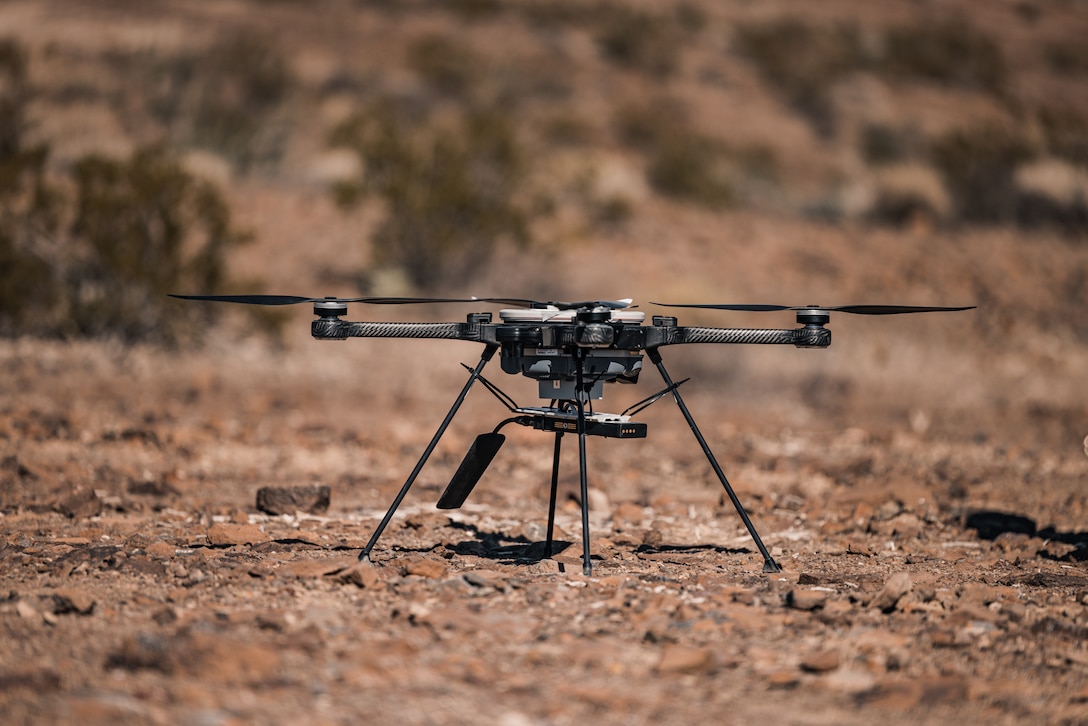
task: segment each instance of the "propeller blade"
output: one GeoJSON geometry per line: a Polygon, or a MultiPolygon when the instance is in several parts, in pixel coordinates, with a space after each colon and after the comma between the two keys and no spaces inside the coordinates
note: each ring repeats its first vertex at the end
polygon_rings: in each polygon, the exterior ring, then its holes
{"type": "Polygon", "coordinates": [[[363,302],[366,298],[319,298],[279,295],[183,295],[172,294],[168,296],[181,299],[256,305],[277,306],[317,302],[363,302]]]}
{"type": "Polygon", "coordinates": [[[357,297],[349,298],[251,294],[247,295],[186,295],[170,294],[171,297],[182,299],[256,305],[279,306],[305,303],[326,302],[394,305],[415,304],[460,303],[483,303],[524,307],[543,307],[550,306],[565,310],[593,307],[603,307],[618,309],[630,307],[633,301],[629,299],[609,301],[561,302],[547,302],[518,298],[432,298],[410,297],[357,297]]]}
{"type": "Polygon", "coordinates": [[[941,312],[960,311],[973,309],[977,306],[947,307],[922,306],[884,305],[862,305],[828,306],[813,305],[799,306],[790,306],[759,304],[674,304],[650,303],[665,307],[694,308],[754,312],[820,310],[830,312],[841,312],[865,315],[886,315],[931,312],[941,312]]]}
{"type": "Polygon", "coordinates": [[[829,309],[834,311],[865,315],[887,315],[932,312],[947,312],[973,309],[977,306],[944,307],[932,306],[873,305],[853,305],[851,306],[840,306],[829,309]]]}

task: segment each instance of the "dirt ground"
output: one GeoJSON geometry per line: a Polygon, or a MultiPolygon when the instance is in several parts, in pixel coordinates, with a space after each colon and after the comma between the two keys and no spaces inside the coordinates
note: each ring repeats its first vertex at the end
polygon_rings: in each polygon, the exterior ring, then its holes
{"type": "MultiPolygon", "coordinates": [[[[834,224],[766,210],[711,212],[646,197],[628,226],[497,259],[482,277],[444,294],[569,299],[633,297],[648,315],[663,312],[649,302],[978,305],[969,312],[889,318],[833,317],[829,350],[679,345],[662,353],[709,444],[782,572],[770,573],[676,407],[666,398],[637,417],[650,427],[647,440],[589,440],[592,577],[583,575],[576,443],[564,438],[556,556],[543,557],[553,439],[539,432],[507,426],[508,442],[462,509],[442,512],[434,504],[475,436],[493,428],[507,412],[480,386],[473,390],[366,565],[359,554],[452,403],[479,351],[473,343],[396,340],[313,341],[306,308],[293,311],[280,344],[247,334],[244,320],[228,320],[200,347],[175,350],[103,342],[0,339],[0,720],[7,724],[584,724],[1088,723],[1088,321],[1088,247],[1082,238],[1004,228],[876,228],[856,220],[834,224]],[[258,492],[272,488],[301,497],[296,508],[258,507],[258,492]],[[328,504],[304,499],[326,486],[328,504]]],[[[329,2],[323,15],[286,3],[173,3],[160,15],[129,3],[103,3],[102,17],[83,3],[9,3],[1,17],[61,79],[110,45],[183,44],[204,29],[240,22],[278,34],[301,68],[316,76],[356,52],[377,67],[396,43],[397,24],[438,25],[426,12],[386,20],[380,4],[329,2]]],[[[275,179],[238,175],[229,183],[233,209],[259,242],[234,254],[230,269],[285,295],[357,294],[348,281],[365,261],[366,215],[345,216],[303,171],[323,151],[317,131],[298,135],[275,179]]],[[[710,126],[737,121],[737,134],[773,136],[802,184],[825,187],[829,152],[706,33],[688,80],[710,126]]],[[[45,117],[57,128],[55,153],[74,155],[113,130],[107,99],[56,93],[84,105],[45,117]]],[[[545,38],[583,64],[585,108],[612,92],[576,33],[545,38]]],[[[791,327],[793,317],[678,311],[682,325],[791,327]]],[[[352,308],[349,319],[464,320],[465,306],[419,309],[352,308]]],[[[638,385],[609,388],[598,410],[619,411],[663,387],[649,365],[638,385]]],[[[536,405],[536,384],[502,374],[494,363],[483,373],[524,405],[536,405]]],[[[899,102],[947,121],[962,109],[920,93],[899,102]]],[[[1004,3],[980,15],[992,28],[1012,27],[1004,3]]],[[[1061,3],[1051,3],[1038,27],[1062,29],[1061,3]]],[[[727,13],[746,15],[765,7],[737,3],[727,13]]],[[[841,14],[875,5],[833,2],[841,14]]],[[[502,43],[502,27],[474,30],[502,43]]]]}
{"type": "MultiPolygon", "coordinates": [[[[1015,307],[887,322],[834,319],[835,342],[828,351],[709,347],[664,350],[673,378],[692,376],[683,394],[782,572],[764,575],[760,557],[672,402],[661,400],[640,417],[651,429],[646,441],[589,440],[593,577],[582,575],[575,439],[565,444],[558,521],[562,552],[542,559],[552,438],[537,431],[505,429],[510,439],[463,509],[447,512],[433,506],[472,438],[506,413],[484,390],[474,390],[366,566],[355,559],[446,411],[477,354],[474,344],[413,341],[313,342],[302,310],[283,347],[219,330],[204,349],[185,353],[98,343],[3,340],[2,492],[0,707],[7,723],[585,723],[738,723],[760,718],[779,723],[1082,723],[1088,720],[1088,574],[1086,563],[1084,344],[1066,334],[1023,333],[1002,346],[980,321],[1015,307]],[[271,515],[256,508],[258,489],[329,486],[329,507],[271,515]]],[[[649,369],[638,386],[609,390],[599,408],[616,411],[661,387],[649,369]]],[[[731,225],[786,241],[793,224],[738,216],[731,225]]],[[[1083,265],[1084,251],[1061,241],[1035,241],[1065,265],[1083,265]]],[[[522,403],[533,404],[534,384],[498,374],[489,375],[522,403]]],[[[850,243],[850,231],[811,228],[829,254],[850,243]]],[[[946,239],[915,244],[922,259],[946,239]]],[[[972,302],[953,287],[942,303],[972,302]]],[[[1010,251],[992,234],[977,241],[1010,251]]],[[[863,286],[850,272],[840,287],[863,286]]]]}

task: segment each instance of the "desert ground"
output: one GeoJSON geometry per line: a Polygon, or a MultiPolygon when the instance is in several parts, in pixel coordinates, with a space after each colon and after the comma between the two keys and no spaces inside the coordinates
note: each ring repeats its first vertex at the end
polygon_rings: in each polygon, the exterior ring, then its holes
{"type": "MultiPolygon", "coordinates": [[[[480,354],[475,343],[416,340],[314,341],[306,304],[290,310],[278,339],[258,334],[234,308],[198,342],[170,346],[131,340],[12,336],[0,339],[0,714],[9,724],[659,724],[1088,723],[1088,321],[1088,249],[1083,232],[919,220],[893,227],[857,217],[820,218],[754,202],[722,210],[681,204],[638,189],[634,214],[619,227],[576,233],[537,247],[499,250],[473,279],[447,281],[441,295],[633,299],[649,317],[661,302],[974,305],[971,311],[895,317],[832,316],[832,347],[674,346],[661,353],[710,446],[782,572],[763,573],[763,560],[674,403],[666,397],[641,413],[646,440],[588,440],[592,575],[584,576],[576,438],[563,438],[555,555],[543,556],[553,437],[517,426],[463,508],[439,511],[434,504],[476,435],[493,429],[508,413],[483,387],[475,387],[366,563],[357,556],[422,453],[480,354]],[[259,491],[296,495],[289,505],[259,505],[259,491]]],[[[319,76],[354,51],[352,31],[387,53],[402,29],[461,27],[425,2],[398,16],[380,3],[325,3],[320,15],[292,3],[164,3],[161,17],[137,4],[9,3],[0,6],[0,26],[35,49],[47,75],[112,43],[185,44],[205,30],[248,21],[290,48],[304,79],[319,76]]],[[[330,161],[318,140],[296,130],[277,169],[227,177],[233,210],[257,241],[230,253],[230,270],[285,295],[358,295],[352,274],[366,267],[373,209],[344,213],[310,173],[330,161]]],[[[805,197],[842,152],[817,141],[745,73],[729,66],[730,87],[768,120],[737,132],[778,137],[802,177],[782,197],[805,197]]],[[[102,134],[116,152],[140,128],[117,129],[104,100],[80,96],[77,112],[41,116],[56,131],[58,164],[102,134]]],[[[478,305],[351,307],[351,320],[461,320],[478,305]]],[[[792,327],[791,314],[673,310],[682,324],[728,327],[792,327]]],[[[649,364],[637,386],[608,386],[597,410],[618,411],[664,387],[649,364]]],[[[1088,16],[1076,3],[1043,3],[1038,27],[1085,28],[1088,16]]],[[[538,405],[533,381],[502,374],[495,362],[483,374],[523,405],[538,405]]],[[[465,31],[503,42],[502,20],[476,21],[465,31]]],[[[911,100],[936,119],[949,100],[919,91],[911,100]]],[[[576,57],[588,52],[579,34],[548,37],[576,57]]],[[[730,2],[717,24],[755,10],[730,2]]],[[[991,113],[987,100],[970,96],[966,112],[991,113]]],[[[909,16],[918,4],[900,3],[889,16],[909,16]]],[[[319,108],[340,117],[339,96],[319,108]]],[[[850,3],[829,3],[841,13],[864,12],[850,3]]],[[[1001,28],[992,8],[978,22],[1001,28]]]]}

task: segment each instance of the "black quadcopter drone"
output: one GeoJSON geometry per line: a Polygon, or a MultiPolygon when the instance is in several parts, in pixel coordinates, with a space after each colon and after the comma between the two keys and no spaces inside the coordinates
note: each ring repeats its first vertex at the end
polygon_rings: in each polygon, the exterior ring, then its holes
{"type": "Polygon", "coordinates": [[[512,413],[490,433],[478,435],[437,503],[439,509],[456,509],[462,505],[506,439],[498,430],[511,423],[555,434],[545,557],[552,557],[561,441],[565,433],[578,435],[583,557],[583,573],[591,576],[586,437],[646,438],[647,427],[631,417],[661,398],[671,394],[764,560],[763,572],[782,571],[767,550],[678,391],[686,379],[675,383],[662,363],[661,348],[681,344],[777,344],[808,348],[827,348],[832,334],[825,326],[834,312],[879,315],[968,310],[974,307],[931,307],[888,305],[808,306],[651,303],[658,306],[753,312],[794,311],[799,327],[791,329],[747,329],[680,326],[676,317],[653,315],[649,326],[630,299],[571,302],[544,302],[515,298],[298,297],[267,295],[172,295],[181,299],[278,306],[313,302],[312,336],[317,339],[378,338],[450,339],[483,343],[484,349],[466,383],[358,558],[366,560],[477,380],[512,413]],[[465,322],[352,322],[343,319],[350,303],[380,304],[451,303],[510,306],[500,310],[498,323],[490,312],[469,313],[465,322]],[[666,387],[619,414],[594,412],[591,401],[602,399],[605,383],[637,383],[645,356],[655,365],[666,387]],[[503,372],[523,375],[537,381],[545,406],[521,407],[480,373],[498,351],[503,372]]]}

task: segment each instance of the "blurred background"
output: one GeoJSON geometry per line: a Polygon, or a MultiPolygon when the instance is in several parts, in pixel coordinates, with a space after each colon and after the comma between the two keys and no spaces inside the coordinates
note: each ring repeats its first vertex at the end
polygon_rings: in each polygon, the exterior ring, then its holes
{"type": "MultiPolygon", "coordinates": [[[[1031,439],[1032,445],[1078,454],[1088,426],[1083,380],[1088,350],[1088,5],[1073,0],[760,2],[599,0],[193,0],[151,3],[44,0],[0,4],[0,333],[11,341],[33,339],[148,344],[198,357],[218,340],[220,354],[241,340],[280,351],[310,351],[309,310],[247,312],[167,299],[166,292],[635,298],[652,315],[650,301],[857,304],[979,305],[969,314],[832,320],[836,343],[829,351],[684,350],[679,368],[699,374],[703,390],[743,409],[771,410],[801,424],[840,414],[932,434],[1031,439]]],[[[382,341],[336,348],[346,369],[393,381],[404,367],[402,345],[382,341]]],[[[789,327],[793,318],[684,311],[682,324],[789,327]]],[[[353,310],[353,318],[462,319],[466,309],[353,310]]],[[[393,384],[402,399],[433,394],[417,380],[393,384]]]]}

